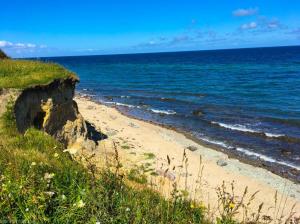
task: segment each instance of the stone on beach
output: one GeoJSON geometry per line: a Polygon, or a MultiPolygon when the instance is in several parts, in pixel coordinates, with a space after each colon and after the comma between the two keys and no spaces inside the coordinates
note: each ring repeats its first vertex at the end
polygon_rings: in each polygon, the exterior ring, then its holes
{"type": "Polygon", "coordinates": [[[194,146],[188,146],[187,149],[191,151],[195,151],[198,150],[198,147],[194,146]]]}
{"type": "Polygon", "coordinates": [[[218,161],[217,159],[217,165],[223,167],[223,166],[227,166],[228,165],[227,161],[223,159],[219,159],[218,161]]]}

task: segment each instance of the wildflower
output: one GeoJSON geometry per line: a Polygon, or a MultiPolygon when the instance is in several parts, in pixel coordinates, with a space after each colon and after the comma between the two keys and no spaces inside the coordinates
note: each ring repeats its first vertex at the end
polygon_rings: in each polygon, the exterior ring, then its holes
{"type": "Polygon", "coordinates": [[[193,210],[195,208],[195,204],[193,203],[192,202],[190,206],[193,210]]]}
{"type": "Polygon", "coordinates": [[[31,165],[31,166],[35,166],[36,164],[36,162],[32,162],[31,165]]]}
{"type": "Polygon", "coordinates": [[[59,157],[59,154],[58,153],[54,153],[54,157],[57,158],[59,157]]]}
{"type": "Polygon", "coordinates": [[[62,200],[66,200],[66,196],[64,194],[61,196],[62,200]]]}
{"type": "Polygon", "coordinates": [[[78,208],[82,208],[86,205],[85,204],[82,200],[79,200],[76,205],[77,205],[78,208]]]}
{"type": "Polygon", "coordinates": [[[127,207],[125,211],[128,212],[130,211],[130,208],[127,207]]]}
{"type": "Polygon", "coordinates": [[[206,209],[206,207],[203,202],[200,202],[199,208],[202,209],[206,209]]]}
{"type": "Polygon", "coordinates": [[[232,209],[236,206],[235,205],[232,201],[229,205],[229,208],[232,209]]]}
{"type": "Polygon", "coordinates": [[[49,175],[49,173],[45,173],[44,175],[44,179],[51,179],[56,175],[54,173],[50,173],[49,175]]]}
{"type": "Polygon", "coordinates": [[[51,197],[55,194],[55,192],[47,191],[49,192],[45,192],[45,194],[51,197]]]}
{"type": "Polygon", "coordinates": [[[28,212],[29,210],[29,208],[26,208],[25,211],[28,212]]]}

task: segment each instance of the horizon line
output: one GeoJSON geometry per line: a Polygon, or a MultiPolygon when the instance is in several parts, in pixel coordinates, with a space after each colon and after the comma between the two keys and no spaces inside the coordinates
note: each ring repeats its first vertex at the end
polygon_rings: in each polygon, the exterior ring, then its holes
{"type": "Polygon", "coordinates": [[[15,59],[30,59],[47,58],[51,58],[70,57],[84,57],[103,56],[109,56],[128,55],[134,55],[153,54],[160,54],[177,53],[196,52],[216,51],[233,50],[239,50],[252,49],[271,48],[275,48],[294,47],[300,47],[300,43],[299,45],[286,45],[272,46],[254,47],[250,47],[230,48],[225,48],[209,49],[203,50],[205,49],[200,50],[196,50],[168,51],[147,52],[129,53],[118,53],[104,54],[100,54],[80,55],[74,55],[54,56],[46,56],[38,57],[40,56],[34,57],[30,57],[12,58],[15,59]]]}

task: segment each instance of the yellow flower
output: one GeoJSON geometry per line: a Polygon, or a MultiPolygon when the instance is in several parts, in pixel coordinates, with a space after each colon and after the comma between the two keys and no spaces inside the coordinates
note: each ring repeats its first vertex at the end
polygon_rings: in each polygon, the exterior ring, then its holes
{"type": "Polygon", "coordinates": [[[58,153],[54,153],[54,157],[56,158],[60,156],[59,155],[58,153]]]}
{"type": "Polygon", "coordinates": [[[193,203],[192,202],[190,206],[193,210],[195,208],[195,204],[193,203]]]}
{"type": "Polygon", "coordinates": [[[80,208],[84,207],[85,205],[85,203],[81,200],[80,199],[77,203],[77,207],[80,208]]]}
{"type": "Polygon", "coordinates": [[[31,165],[31,166],[35,166],[36,164],[36,162],[32,162],[31,165]]]}
{"type": "Polygon", "coordinates": [[[199,208],[202,209],[206,209],[206,207],[203,202],[200,202],[199,208]]]}
{"type": "Polygon", "coordinates": [[[235,205],[232,201],[229,205],[229,208],[232,209],[236,206],[235,205]]]}

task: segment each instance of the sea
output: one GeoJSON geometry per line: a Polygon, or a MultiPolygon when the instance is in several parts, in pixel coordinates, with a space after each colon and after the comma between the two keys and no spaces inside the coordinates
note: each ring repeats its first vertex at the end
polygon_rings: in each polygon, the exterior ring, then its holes
{"type": "Polygon", "coordinates": [[[241,160],[263,167],[271,171],[294,180],[300,183],[300,46],[287,47],[258,48],[160,53],[134,54],[39,58],[39,60],[58,63],[75,72],[80,78],[80,82],[77,87],[77,92],[89,96],[94,100],[107,105],[115,107],[125,114],[144,120],[167,126],[181,131],[202,143],[213,147],[241,160]]]}

